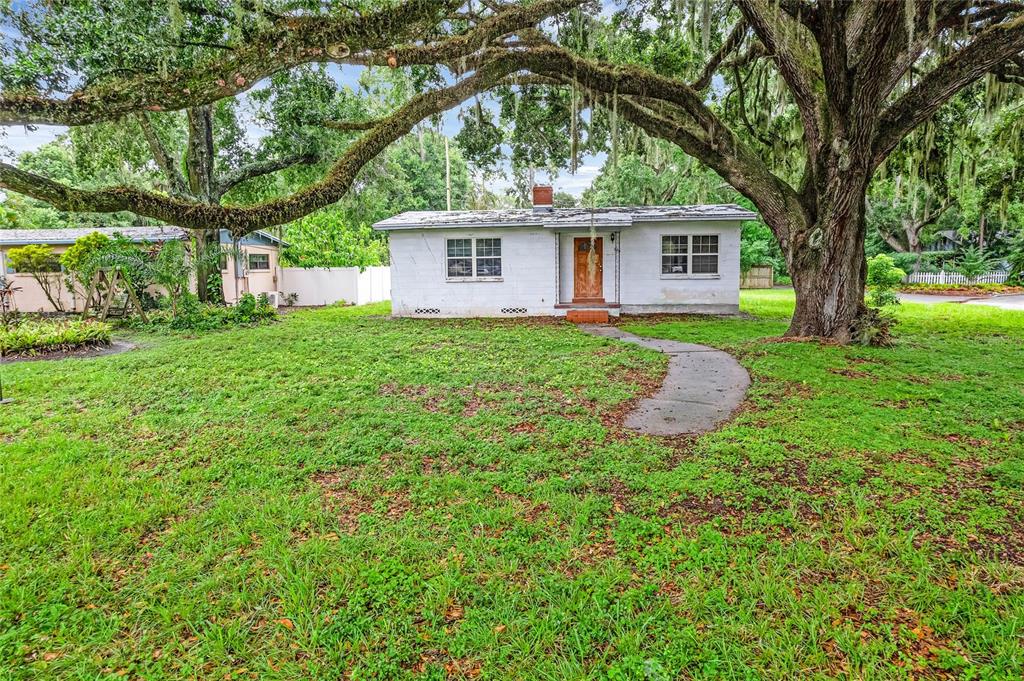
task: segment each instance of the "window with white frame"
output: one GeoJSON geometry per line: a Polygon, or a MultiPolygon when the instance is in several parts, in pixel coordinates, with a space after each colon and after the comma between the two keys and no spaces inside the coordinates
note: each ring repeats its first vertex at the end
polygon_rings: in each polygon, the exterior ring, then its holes
{"type": "Polygon", "coordinates": [[[255,271],[264,270],[270,270],[270,261],[269,254],[263,253],[250,253],[248,256],[248,268],[255,271]]]}
{"type": "Polygon", "coordinates": [[[501,238],[458,238],[446,240],[446,248],[447,264],[446,271],[448,279],[493,278],[502,276],[501,238]]]}
{"type": "Polygon", "coordinates": [[[719,239],[718,235],[662,235],[662,275],[679,276],[702,275],[706,276],[718,274],[718,259],[719,239]]]}

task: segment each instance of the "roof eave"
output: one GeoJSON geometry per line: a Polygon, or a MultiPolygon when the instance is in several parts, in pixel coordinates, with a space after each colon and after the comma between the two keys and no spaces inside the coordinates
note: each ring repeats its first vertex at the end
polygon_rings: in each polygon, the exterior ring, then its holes
{"type": "Polygon", "coordinates": [[[387,225],[383,223],[376,223],[371,227],[377,231],[392,231],[434,229],[479,228],[505,228],[528,227],[544,227],[545,225],[540,222],[525,222],[521,223],[503,222],[481,222],[479,223],[441,223],[419,224],[414,223],[398,225],[387,225]]]}

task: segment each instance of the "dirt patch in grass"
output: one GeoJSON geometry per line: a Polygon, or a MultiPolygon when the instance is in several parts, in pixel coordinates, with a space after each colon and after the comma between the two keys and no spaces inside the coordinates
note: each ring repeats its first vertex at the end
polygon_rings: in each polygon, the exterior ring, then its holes
{"type": "Polygon", "coordinates": [[[511,434],[528,434],[537,432],[539,428],[536,424],[528,421],[523,421],[512,426],[508,431],[511,434]]]}
{"type": "Polygon", "coordinates": [[[550,505],[545,502],[536,502],[529,498],[519,494],[508,492],[503,489],[499,486],[493,486],[492,491],[496,498],[513,506],[516,508],[516,514],[526,522],[531,524],[538,521],[540,518],[550,511],[550,505]]]}
{"type": "Polygon", "coordinates": [[[166,536],[173,533],[175,526],[183,520],[184,516],[169,516],[160,520],[157,524],[146,531],[139,537],[138,545],[151,549],[162,545],[166,536]]]}
{"type": "Polygon", "coordinates": [[[602,423],[607,427],[620,429],[628,414],[634,410],[642,400],[652,397],[660,390],[668,371],[667,361],[657,375],[643,369],[622,367],[614,372],[611,377],[614,382],[632,385],[636,386],[636,393],[628,400],[620,403],[602,414],[602,423]]]}
{"type": "Polygon", "coordinates": [[[333,471],[316,473],[311,480],[321,488],[325,503],[337,516],[339,531],[348,534],[355,534],[359,527],[360,518],[365,515],[374,515],[377,511],[376,506],[382,502],[384,506],[382,516],[390,521],[399,521],[412,507],[407,490],[386,490],[372,494],[352,489],[349,474],[333,471]]]}
{"type": "Polygon", "coordinates": [[[729,534],[742,534],[741,527],[749,514],[764,512],[764,505],[758,504],[747,507],[735,503],[722,496],[711,494],[707,495],[687,495],[669,503],[658,511],[658,516],[665,524],[666,530],[672,533],[693,537],[701,526],[711,523],[719,530],[729,534]]]}
{"type": "Polygon", "coordinates": [[[417,675],[426,673],[432,668],[441,667],[444,672],[444,679],[469,679],[478,678],[482,673],[482,667],[479,661],[468,657],[462,658],[455,658],[447,649],[428,649],[419,653],[416,661],[403,666],[417,675]]]}
{"type": "Polygon", "coordinates": [[[459,473],[459,468],[452,463],[449,457],[445,454],[440,454],[434,457],[428,456],[423,456],[420,461],[421,474],[429,476],[434,475],[447,475],[459,473]]]}
{"type": "Polygon", "coordinates": [[[866,378],[870,378],[872,374],[861,370],[845,367],[843,368],[832,368],[828,370],[830,373],[848,378],[853,378],[857,379],[866,378]]]}
{"type": "MultiPolygon", "coordinates": [[[[959,673],[941,666],[943,657],[948,657],[951,652],[966,658],[965,652],[957,641],[939,635],[930,627],[922,622],[919,614],[904,607],[888,617],[864,614],[877,612],[874,605],[868,607],[847,606],[833,623],[833,627],[850,629],[862,646],[877,645],[876,641],[885,641],[895,648],[889,661],[896,667],[905,669],[911,678],[933,679],[937,680],[962,678],[959,673]]],[[[821,644],[830,662],[830,672],[835,673],[852,673],[850,656],[835,639],[828,639],[821,644]]]]}
{"type": "Polygon", "coordinates": [[[597,532],[591,534],[588,538],[588,542],[571,550],[568,558],[557,565],[556,570],[570,579],[574,579],[586,570],[615,559],[618,555],[617,545],[612,535],[610,525],[597,532]]]}

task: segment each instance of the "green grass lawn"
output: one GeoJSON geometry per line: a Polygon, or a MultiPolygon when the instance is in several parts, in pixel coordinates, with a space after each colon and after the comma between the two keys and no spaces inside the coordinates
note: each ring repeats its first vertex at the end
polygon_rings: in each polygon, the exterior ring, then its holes
{"type": "Polygon", "coordinates": [[[738,356],[754,377],[748,401],[731,424],[700,438],[654,439],[624,431],[619,424],[632,399],[656,386],[667,364],[661,354],[584,335],[569,325],[551,322],[391,320],[384,305],[292,313],[273,326],[188,336],[139,335],[140,350],[118,356],[6,365],[3,384],[17,400],[0,411],[0,679],[219,679],[520,678],[524,679],[1021,678],[1024,660],[1024,313],[958,305],[902,306],[897,347],[884,349],[777,342],[793,303],[791,292],[746,294],[743,307],[757,319],[627,320],[632,332],[723,347],[738,356]]]}

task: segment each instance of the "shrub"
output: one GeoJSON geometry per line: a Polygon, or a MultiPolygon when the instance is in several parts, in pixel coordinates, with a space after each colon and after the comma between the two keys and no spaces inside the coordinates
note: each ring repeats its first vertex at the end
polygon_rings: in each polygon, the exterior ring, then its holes
{"type": "Polygon", "coordinates": [[[106,345],[111,342],[111,326],[105,322],[77,320],[25,320],[5,330],[0,330],[0,347],[4,355],[13,354],[35,354],[41,352],[66,351],[82,347],[106,345]]]}
{"type": "Polygon", "coordinates": [[[258,298],[249,293],[243,294],[235,306],[225,306],[202,303],[193,293],[183,293],[178,300],[175,311],[167,308],[170,303],[166,298],[164,307],[150,316],[149,327],[154,328],[164,327],[177,330],[192,331],[209,331],[236,325],[251,325],[274,319],[278,316],[265,294],[261,294],[258,298]]]}
{"type": "Polygon", "coordinates": [[[990,271],[994,266],[994,261],[975,246],[971,246],[964,249],[956,264],[957,271],[969,279],[974,279],[990,271]]]}
{"type": "Polygon", "coordinates": [[[1010,250],[1007,256],[1007,260],[1009,267],[1009,272],[1007,283],[1014,285],[1024,285],[1024,231],[1020,231],[1011,243],[1010,250]]]}
{"type": "Polygon", "coordinates": [[[367,224],[354,225],[346,223],[336,211],[326,210],[302,218],[290,224],[287,229],[287,238],[290,243],[281,254],[282,264],[286,266],[311,267],[347,267],[354,266],[362,268],[386,264],[388,260],[388,248],[386,239],[367,224]]]}
{"type": "Polygon", "coordinates": [[[97,255],[109,249],[111,241],[109,237],[99,232],[93,232],[77,239],[60,257],[60,261],[69,279],[69,289],[76,284],[84,290],[87,289],[96,271],[100,266],[97,255]]]}
{"type": "Polygon", "coordinates": [[[868,260],[867,284],[870,289],[869,298],[869,303],[872,307],[879,308],[899,304],[899,300],[894,290],[900,286],[906,276],[905,272],[896,266],[893,258],[885,254],[879,254],[868,260]]]}
{"type": "Polygon", "coordinates": [[[935,292],[969,294],[1013,294],[1022,292],[1024,287],[1007,283],[948,284],[932,283],[904,283],[899,286],[899,291],[926,293],[935,292]]]}
{"type": "Polygon", "coordinates": [[[45,296],[55,311],[64,312],[61,296],[63,287],[59,273],[61,269],[60,261],[50,245],[31,244],[22,247],[10,249],[7,254],[8,263],[17,271],[30,274],[43,291],[45,296]]]}
{"type": "Polygon", "coordinates": [[[856,319],[851,331],[851,338],[854,343],[867,346],[892,346],[892,330],[897,323],[896,317],[880,308],[870,307],[856,319]]]}

